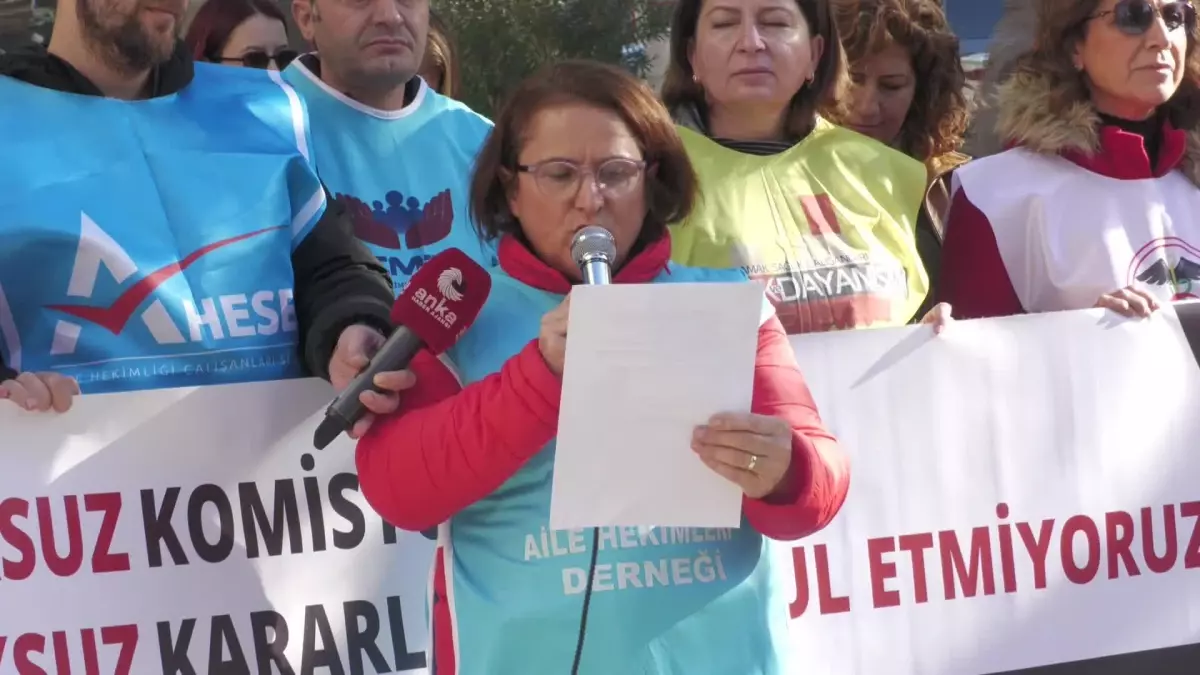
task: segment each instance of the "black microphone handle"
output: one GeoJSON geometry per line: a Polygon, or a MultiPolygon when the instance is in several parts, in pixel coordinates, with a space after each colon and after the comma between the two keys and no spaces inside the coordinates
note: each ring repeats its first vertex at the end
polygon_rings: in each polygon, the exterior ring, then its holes
{"type": "Polygon", "coordinates": [[[423,346],[423,342],[417,334],[401,325],[392,333],[366,366],[335,399],[326,410],[325,418],[320,424],[314,437],[314,446],[318,449],[323,449],[335,438],[352,427],[367,411],[360,399],[361,394],[366,391],[383,392],[372,380],[380,373],[405,369],[423,346]]]}

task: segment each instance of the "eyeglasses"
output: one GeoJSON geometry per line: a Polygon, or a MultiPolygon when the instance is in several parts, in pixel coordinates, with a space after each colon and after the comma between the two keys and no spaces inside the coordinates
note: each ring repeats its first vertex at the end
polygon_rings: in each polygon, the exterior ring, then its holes
{"type": "Polygon", "coordinates": [[[571,199],[578,193],[584,176],[589,175],[593,177],[601,193],[609,198],[617,198],[626,195],[637,186],[647,162],[620,157],[607,159],[594,168],[585,167],[569,160],[549,160],[529,165],[517,165],[517,170],[532,175],[541,194],[552,199],[571,199]]]}
{"type": "Polygon", "coordinates": [[[300,55],[296,50],[284,49],[272,55],[262,51],[250,51],[239,57],[218,57],[218,61],[224,63],[239,63],[245,67],[260,69],[268,69],[273,62],[276,69],[282,71],[300,55]]]}
{"type": "Polygon", "coordinates": [[[1089,19],[1096,19],[1112,15],[1114,26],[1123,33],[1133,36],[1138,36],[1147,32],[1158,17],[1161,17],[1168,31],[1174,31],[1184,26],[1193,26],[1195,19],[1195,10],[1191,2],[1181,0],[1157,5],[1151,0],[1120,0],[1113,9],[1093,14],[1089,19]]]}

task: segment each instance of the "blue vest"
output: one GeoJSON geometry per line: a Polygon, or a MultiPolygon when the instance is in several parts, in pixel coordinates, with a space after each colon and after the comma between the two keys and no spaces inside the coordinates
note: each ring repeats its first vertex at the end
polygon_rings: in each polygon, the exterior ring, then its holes
{"type": "Polygon", "coordinates": [[[440,95],[423,83],[413,102],[399,111],[383,111],[367,107],[328,87],[298,59],[283,74],[305,99],[313,120],[314,157],[321,179],[350,212],[356,235],[367,244],[390,273],[397,289],[401,289],[415,271],[429,259],[446,248],[458,248],[485,267],[495,265],[495,248],[479,240],[468,215],[470,178],[475,159],[493,124],[458,102],[440,95]]]}
{"type": "Polygon", "coordinates": [[[77,378],[85,394],[299,377],[291,253],[325,211],[324,191],[306,158],[308,143],[304,106],[293,90],[264,72],[196,63],[194,82],[176,95],[133,102],[59,92],[0,76],[0,129],[13,130],[0,143],[0,346],[9,365],[24,371],[54,370],[77,378]]]}
{"type": "MultiPolygon", "coordinates": [[[[766,540],[744,522],[740,529],[651,528],[602,528],[580,673],[587,675],[782,675],[787,613],[783,589],[773,579],[766,540]]],[[[457,633],[458,671],[464,675],[525,675],[533,673],[569,674],[577,642],[594,530],[550,531],[548,527],[555,445],[553,441],[492,494],[456,514],[446,526],[452,562],[447,580],[457,633]]],[[[562,302],[563,296],[537,290],[495,270],[492,291],[479,318],[449,354],[466,386],[500,370],[501,366],[537,336],[541,317],[562,302]]],[[[737,281],[747,279],[740,270],[708,270],[671,265],[655,282],[737,281]]]]}

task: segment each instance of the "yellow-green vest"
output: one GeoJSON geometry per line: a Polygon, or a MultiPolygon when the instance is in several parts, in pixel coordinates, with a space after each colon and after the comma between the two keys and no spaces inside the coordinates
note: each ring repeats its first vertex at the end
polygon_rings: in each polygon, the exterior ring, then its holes
{"type": "Polygon", "coordinates": [[[877,326],[903,325],[913,317],[929,290],[929,281],[917,250],[914,232],[926,189],[926,169],[920,162],[866,137],[820,119],[812,133],[797,145],[777,155],[756,156],[729,149],[688,128],[678,129],[700,181],[700,199],[689,219],[672,227],[672,260],[684,265],[721,268],[740,267],[753,278],[763,281],[789,334],[877,326]]]}

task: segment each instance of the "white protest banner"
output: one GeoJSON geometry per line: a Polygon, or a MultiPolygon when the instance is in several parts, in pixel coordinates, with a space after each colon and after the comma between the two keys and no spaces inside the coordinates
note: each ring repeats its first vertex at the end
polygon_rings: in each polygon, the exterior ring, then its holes
{"type": "MultiPolygon", "coordinates": [[[[1200,658],[1200,420],[1200,371],[1172,314],[1141,323],[1113,322],[1094,312],[956,323],[935,340],[927,327],[796,337],[792,344],[824,416],[852,458],[852,491],[833,525],[795,547],[778,545],[774,555],[799,581],[790,589],[792,672],[837,675],[980,675],[1027,669],[1040,675],[1168,675],[1192,673],[1200,658]],[[1086,660],[1082,667],[1038,667],[1086,660]]],[[[67,416],[30,415],[0,403],[0,675],[192,675],[200,673],[426,673],[425,599],[432,542],[386,527],[357,493],[352,443],[340,439],[323,452],[312,451],[311,435],[331,394],[327,385],[312,380],[84,397],[67,416]]],[[[625,533],[604,527],[602,541],[625,533]]]]}
{"type": "Polygon", "coordinates": [[[1144,322],[1125,322],[1099,312],[1063,313],[954,324],[936,339],[928,327],[834,333],[793,338],[792,344],[824,418],[852,458],[851,492],[832,526],[793,549],[779,546],[779,562],[796,568],[800,592],[792,604],[792,657],[798,672],[844,675],[979,675],[1088,660],[1086,664],[1036,669],[1038,674],[1159,675],[1200,671],[1200,372],[1175,315],[1168,310],[1144,322]]]}
{"type": "Polygon", "coordinates": [[[0,675],[130,675],[220,673],[342,674],[426,672],[425,595],[433,542],[386,527],[364,502],[354,472],[353,443],[341,439],[322,452],[312,450],[312,433],[332,392],[326,383],[310,380],[82,397],[68,415],[23,414],[0,401],[0,675]]]}

